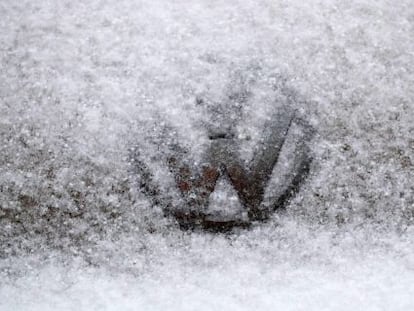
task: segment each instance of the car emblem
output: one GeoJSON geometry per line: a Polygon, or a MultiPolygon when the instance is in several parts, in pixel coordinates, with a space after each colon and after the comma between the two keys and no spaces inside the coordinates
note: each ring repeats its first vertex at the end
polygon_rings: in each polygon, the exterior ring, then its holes
{"type": "MultiPolygon", "coordinates": [[[[159,186],[149,168],[141,159],[139,153],[134,154],[134,160],[136,172],[139,176],[139,188],[157,205],[161,205],[165,213],[174,217],[182,229],[191,229],[200,228],[204,230],[218,232],[229,231],[236,227],[247,228],[253,223],[269,219],[274,211],[285,207],[291,198],[296,194],[308,175],[312,158],[308,144],[314,134],[313,128],[305,121],[297,116],[293,110],[285,106],[278,110],[265,124],[261,140],[256,149],[250,162],[246,164],[239,156],[240,139],[234,133],[233,129],[236,122],[224,122],[225,127],[211,125],[207,125],[209,142],[208,146],[204,153],[203,160],[196,168],[188,159],[188,152],[176,142],[170,146],[170,153],[165,159],[165,163],[174,179],[174,186],[180,195],[181,203],[175,206],[172,199],[159,186]],[[291,171],[287,174],[285,182],[277,195],[265,200],[265,193],[282,150],[293,128],[300,134],[289,154],[291,171]],[[225,207],[233,204],[235,206],[229,214],[225,207]],[[220,201],[215,208],[211,208],[212,201],[220,201]],[[224,192],[217,188],[226,188],[224,192]]],[[[223,115],[223,111],[219,111],[219,115],[223,115]]]]}

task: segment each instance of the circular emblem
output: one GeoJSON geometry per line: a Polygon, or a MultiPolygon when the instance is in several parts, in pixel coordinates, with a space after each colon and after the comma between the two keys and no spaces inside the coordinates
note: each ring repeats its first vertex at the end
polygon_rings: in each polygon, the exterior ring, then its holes
{"type": "MultiPolygon", "coordinates": [[[[242,160],[239,155],[241,139],[236,136],[234,128],[239,119],[235,118],[229,119],[228,114],[216,107],[213,111],[210,123],[204,125],[208,134],[208,144],[203,153],[202,160],[195,164],[190,160],[189,152],[176,141],[168,146],[169,151],[165,157],[165,167],[174,180],[172,192],[177,192],[180,198],[179,203],[174,203],[168,190],[162,189],[155,180],[154,175],[138,153],[134,155],[135,168],[139,176],[139,187],[151,199],[154,204],[161,205],[166,215],[174,217],[182,229],[200,229],[217,232],[228,231],[236,227],[246,228],[255,222],[267,220],[275,210],[284,208],[291,197],[295,195],[306,178],[310,168],[311,158],[308,143],[314,133],[312,127],[302,119],[297,117],[294,110],[284,106],[273,113],[264,124],[262,134],[250,161],[242,160]],[[280,155],[290,135],[298,136],[288,149],[289,155],[284,157],[289,160],[289,170],[283,177],[283,182],[271,197],[265,195],[275,171],[275,167],[280,161],[280,155]]],[[[202,106],[204,102],[198,99],[197,103],[202,106]]]]}

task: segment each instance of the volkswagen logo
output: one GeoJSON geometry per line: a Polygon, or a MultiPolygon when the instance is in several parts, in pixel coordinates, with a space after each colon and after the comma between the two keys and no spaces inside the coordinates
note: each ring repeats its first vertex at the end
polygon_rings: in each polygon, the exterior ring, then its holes
{"type": "MultiPolygon", "coordinates": [[[[153,172],[140,156],[139,150],[134,155],[135,170],[139,177],[139,186],[144,193],[153,203],[162,207],[166,215],[174,217],[182,229],[199,229],[218,232],[231,230],[236,227],[246,228],[257,222],[268,220],[274,211],[284,208],[292,197],[296,194],[308,175],[312,159],[308,143],[314,134],[313,128],[304,120],[296,115],[295,111],[285,106],[275,111],[264,125],[261,137],[249,162],[240,157],[239,149],[242,139],[235,134],[234,128],[239,119],[216,121],[222,118],[228,118],[226,112],[215,109],[212,119],[216,122],[206,123],[208,142],[200,162],[196,164],[192,163],[190,153],[176,141],[169,145],[169,150],[163,164],[174,180],[172,189],[179,194],[180,199],[179,203],[174,203],[166,189],[162,190],[156,181],[153,172]],[[265,194],[273,175],[278,173],[275,168],[280,161],[280,155],[291,135],[299,137],[288,147],[289,153],[285,158],[289,161],[289,173],[285,173],[282,185],[278,187],[277,193],[266,199],[265,194]]],[[[198,104],[204,104],[199,99],[198,104]]]]}

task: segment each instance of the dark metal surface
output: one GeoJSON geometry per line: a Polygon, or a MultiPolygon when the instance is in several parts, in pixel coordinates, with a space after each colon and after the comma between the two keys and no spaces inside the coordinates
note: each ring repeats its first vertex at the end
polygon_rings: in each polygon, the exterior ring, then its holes
{"type": "Polygon", "coordinates": [[[312,138],[314,131],[308,123],[296,117],[294,111],[285,107],[274,114],[264,126],[263,137],[253,156],[251,162],[246,166],[239,156],[239,141],[232,130],[235,122],[228,122],[225,127],[220,128],[217,123],[208,128],[209,138],[209,146],[205,152],[201,167],[193,167],[189,164],[187,152],[177,143],[173,143],[171,155],[167,157],[166,163],[175,180],[175,184],[184,202],[181,207],[174,207],[171,200],[160,190],[147,166],[136,155],[135,160],[137,172],[140,176],[140,188],[151,199],[154,204],[162,205],[165,213],[175,217],[182,229],[191,229],[200,228],[207,231],[222,232],[229,231],[236,227],[246,228],[255,222],[267,220],[275,210],[284,208],[289,201],[297,192],[309,173],[311,159],[308,141],[312,138]],[[301,128],[302,133],[301,140],[296,143],[291,159],[293,167],[280,194],[272,200],[271,204],[264,206],[263,201],[265,191],[289,132],[293,125],[301,128]],[[220,178],[225,178],[232,186],[236,192],[245,212],[244,216],[229,218],[223,216],[217,212],[213,215],[207,211],[211,195],[214,191],[220,178]]]}

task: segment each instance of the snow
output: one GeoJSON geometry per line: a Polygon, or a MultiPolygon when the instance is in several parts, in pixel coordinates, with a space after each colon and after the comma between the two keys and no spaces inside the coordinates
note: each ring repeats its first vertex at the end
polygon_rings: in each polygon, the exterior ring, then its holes
{"type": "MultiPolygon", "coordinates": [[[[166,2],[161,0],[23,1],[3,0],[0,5],[0,310],[213,310],[221,308],[232,310],[414,310],[414,70],[414,8],[411,1],[323,1],[183,0],[166,2]],[[270,221],[226,235],[181,231],[172,219],[163,217],[162,206],[156,205],[138,190],[133,156],[139,153],[165,191],[175,197],[172,178],[163,163],[170,141],[178,141],[199,162],[208,143],[208,130],[213,109],[240,121],[235,127],[237,136],[246,140],[240,145],[241,157],[248,161],[263,132],[263,123],[286,102],[314,127],[317,133],[311,144],[314,160],[308,180],[284,212],[276,213],[270,221]],[[200,98],[208,103],[206,107],[196,104],[200,98]]],[[[224,182],[222,191],[214,193],[211,209],[218,209],[228,196],[233,210],[240,209],[224,182]]],[[[286,150],[270,187],[282,183],[291,148],[286,150]]],[[[294,138],[287,145],[295,146],[294,138]]]]}
{"type": "Polygon", "coordinates": [[[382,233],[374,228],[365,229],[357,228],[331,229],[305,226],[285,217],[279,227],[258,228],[252,232],[227,237],[201,233],[178,235],[155,234],[147,238],[147,249],[142,250],[138,240],[119,240],[112,245],[107,244],[103,247],[112,247],[112,258],[98,258],[99,262],[88,264],[78,257],[64,259],[55,253],[43,262],[38,258],[20,259],[12,265],[25,265],[23,275],[11,277],[2,288],[0,307],[6,310],[163,310],[211,310],[219,308],[234,310],[268,309],[301,310],[410,310],[412,306],[414,271],[413,242],[408,237],[382,233]]]}

